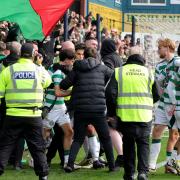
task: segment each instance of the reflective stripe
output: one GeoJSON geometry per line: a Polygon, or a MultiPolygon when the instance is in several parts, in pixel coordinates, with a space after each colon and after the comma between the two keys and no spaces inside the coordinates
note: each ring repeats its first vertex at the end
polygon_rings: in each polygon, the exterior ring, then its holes
{"type": "Polygon", "coordinates": [[[119,97],[151,97],[152,99],[152,96],[150,92],[151,92],[151,87],[150,89],[151,85],[151,71],[152,70],[148,69],[149,74],[147,87],[148,93],[123,93],[123,88],[122,90],[123,84],[123,76],[122,78],[123,74],[122,76],[123,72],[123,68],[121,66],[119,69],[118,67],[119,75],[119,97]]]}
{"type": "Polygon", "coordinates": [[[5,93],[0,91],[0,96],[4,96],[5,93]]]}
{"type": "Polygon", "coordinates": [[[13,89],[17,89],[17,86],[16,81],[13,77],[14,71],[13,65],[10,66],[10,71],[12,79],[13,85],[13,89]]]}
{"type": "Polygon", "coordinates": [[[153,106],[143,105],[118,105],[117,107],[120,109],[143,109],[152,110],[153,108],[153,106]]]}
{"type": "Polygon", "coordinates": [[[151,75],[151,71],[152,70],[148,69],[149,74],[148,81],[148,93],[152,92],[151,91],[151,87],[150,89],[151,83],[151,79],[152,79],[151,75]]]}
{"type": "Polygon", "coordinates": [[[43,90],[41,89],[8,89],[7,88],[6,93],[43,93],[43,90]]]}
{"type": "Polygon", "coordinates": [[[148,93],[121,93],[120,95],[119,93],[119,97],[148,97],[152,98],[152,95],[148,93]]]}
{"type": "Polygon", "coordinates": [[[123,80],[122,75],[122,67],[120,67],[119,69],[118,67],[119,75],[119,92],[121,95],[123,91],[122,86],[123,88],[123,83],[122,78],[123,80]]]}
{"type": "Polygon", "coordinates": [[[36,89],[37,85],[37,77],[34,81],[32,89],[36,89]]]}
{"type": "Polygon", "coordinates": [[[10,104],[19,103],[42,103],[43,100],[41,99],[24,99],[20,100],[15,99],[11,100],[6,100],[6,103],[10,104]]]}

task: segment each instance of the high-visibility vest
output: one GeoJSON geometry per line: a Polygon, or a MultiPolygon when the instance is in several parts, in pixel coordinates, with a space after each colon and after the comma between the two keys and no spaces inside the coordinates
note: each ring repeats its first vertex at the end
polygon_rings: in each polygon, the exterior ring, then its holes
{"type": "Polygon", "coordinates": [[[146,68],[146,67],[139,65],[134,64],[130,64],[119,68],[115,68],[115,76],[116,80],[118,83],[118,91],[117,104],[116,113],[119,118],[124,122],[148,122],[152,120],[153,99],[152,96],[152,86],[154,82],[154,77],[151,71],[146,68]]]}
{"type": "MultiPolygon", "coordinates": [[[[43,80],[41,76],[42,75],[38,68],[38,66],[33,63],[32,60],[24,59],[22,58],[16,63],[6,68],[2,74],[2,80],[3,78],[6,84],[5,92],[5,97],[7,109],[7,113],[5,114],[12,116],[21,116],[36,117],[41,116],[41,112],[38,108],[42,106],[43,98],[43,80]],[[34,106],[36,108],[32,111],[31,108],[33,109],[34,106]]],[[[51,79],[48,84],[47,85],[51,84],[51,79]]],[[[1,88],[0,91],[1,93],[1,88]]]]}

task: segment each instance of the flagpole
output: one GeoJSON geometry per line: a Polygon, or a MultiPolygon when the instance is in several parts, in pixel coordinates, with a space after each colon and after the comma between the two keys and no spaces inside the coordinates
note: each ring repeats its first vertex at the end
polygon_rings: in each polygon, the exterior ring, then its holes
{"type": "Polygon", "coordinates": [[[100,49],[101,39],[100,25],[101,24],[100,17],[101,17],[100,14],[97,14],[96,17],[97,25],[97,29],[96,27],[97,31],[96,34],[98,42],[98,51],[100,49]]]}
{"type": "Polygon", "coordinates": [[[68,10],[67,10],[64,16],[64,41],[67,41],[68,39],[68,10]]]}

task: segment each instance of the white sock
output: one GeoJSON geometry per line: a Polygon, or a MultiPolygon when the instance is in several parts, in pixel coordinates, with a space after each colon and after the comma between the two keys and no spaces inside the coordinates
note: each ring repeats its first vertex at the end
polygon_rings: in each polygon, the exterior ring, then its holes
{"type": "Polygon", "coordinates": [[[68,163],[69,155],[64,155],[64,164],[67,164],[68,163]]]}
{"type": "Polygon", "coordinates": [[[172,158],[175,159],[176,159],[177,155],[177,150],[173,150],[172,153],[172,158]]]}
{"type": "Polygon", "coordinates": [[[161,146],[161,142],[157,142],[159,143],[152,143],[150,147],[150,151],[149,164],[149,168],[154,169],[156,168],[156,165],[158,157],[160,152],[161,146]]]}
{"type": "Polygon", "coordinates": [[[87,157],[88,156],[89,148],[88,137],[86,136],[84,141],[83,146],[86,156],[87,157]]]}
{"type": "Polygon", "coordinates": [[[89,149],[91,153],[93,160],[94,161],[98,160],[99,158],[100,147],[100,143],[98,141],[96,136],[92,136],[94,137],[89,137],[88,139],[89,145],[89,149]]]}

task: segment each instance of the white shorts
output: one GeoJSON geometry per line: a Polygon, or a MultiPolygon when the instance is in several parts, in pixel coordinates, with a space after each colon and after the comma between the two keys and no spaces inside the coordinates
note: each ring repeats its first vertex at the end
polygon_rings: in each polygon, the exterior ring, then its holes
{"type": "Polygon", "coordinates": [[[68,113],[66,113],[66,109],[62,108],[64,109],[53,109],[49,112],[47,116],[43,121],[43,127],[46,128],[50,128],[50,129],[54,127],[55,123],[56,123],[60,126],[62,126],[64,124],[70,123],[70,118],[68,113]]]}
{"type": "Polygon", "coordinates": [[[160,124],[158,125],[163,125],[168,126],[169,129],[177,129],[177,123],[174,115],[169,121],[169,118],[167,117],[167,113],[165,112],[166,111],[159,108],[158,107],[155,111],[155,119],[154,124],[156,125],[160,124]]]}

